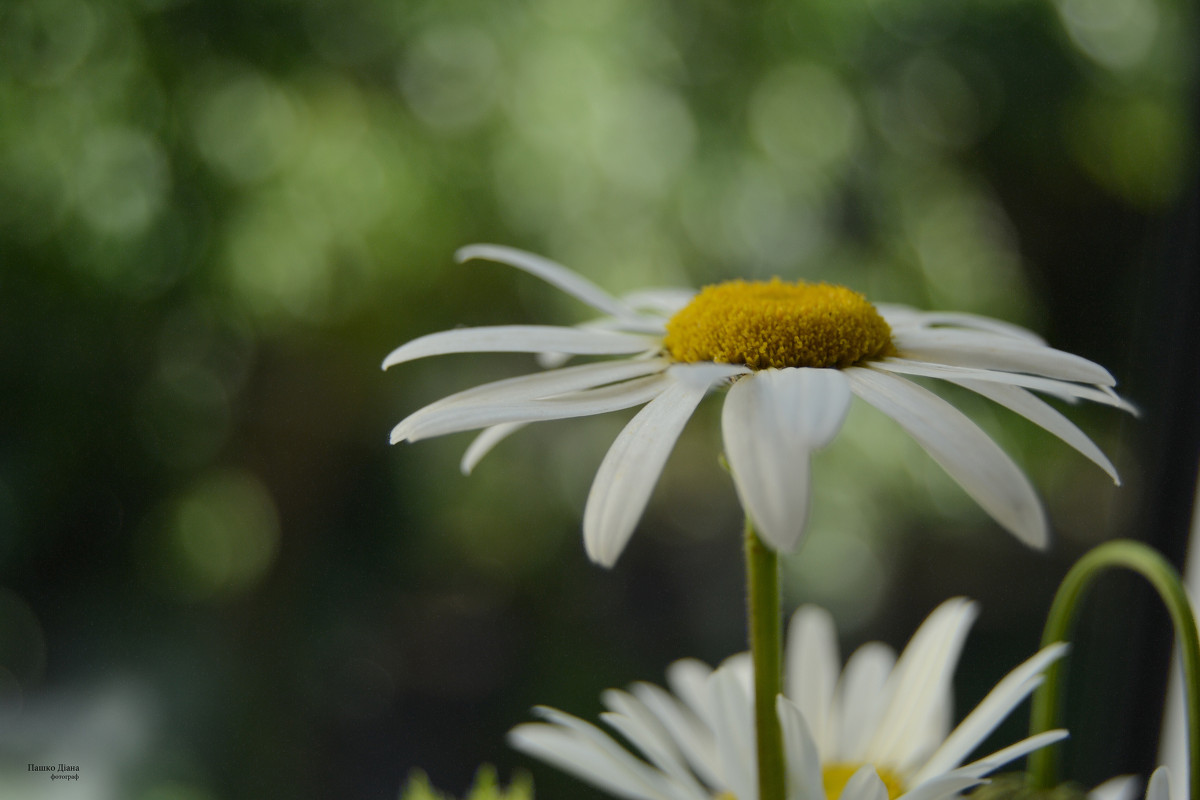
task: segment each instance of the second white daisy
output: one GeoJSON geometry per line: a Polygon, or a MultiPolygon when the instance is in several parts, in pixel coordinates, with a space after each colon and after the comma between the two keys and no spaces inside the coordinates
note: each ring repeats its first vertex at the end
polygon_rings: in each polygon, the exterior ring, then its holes
{"type": "MultiPolygon", "coordinates": [[[[964,766],[959,766],[1041,682],[1043,671],[1067,650],[1063,643],[1047,647],[1007,675],[957,727],[950,731],[952,679],[964,639],[976,615],[976,606],[961,597],[944,602],[923,623],[899,657],[883,643],[870,643],[858,649],[841,671],[833,623],[825,611],[812,607],[800,608],[791,621],[787,650],[787,689],[776,704],[784,733],[789,800],[936,800],[950,797],[978,783],[991,771],[1066,736],[1065,731],[1052,731],[1027,739],[964,766]]],[[[521,725],[510,733],[511,744],[617,796],[637,800],[710,800],[714,797],[758,800],[749,657],[741,653],[714,670],[690,658],[673,664],[667,674],[672,693],[647,682],[604,693],[604,721],[640,751],[640,758],[597,727],[559,710],[538,708],[545,722],[521,725]]]]}

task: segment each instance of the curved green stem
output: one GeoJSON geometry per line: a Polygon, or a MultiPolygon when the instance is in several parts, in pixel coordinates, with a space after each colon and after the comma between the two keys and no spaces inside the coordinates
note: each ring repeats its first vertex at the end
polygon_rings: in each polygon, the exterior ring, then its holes
{"type": "Polygon", "coordinates": [[[759,800],[785,800],[786,776],[781,729],[776,710],[776,698],[782,691],[782,621],[779,560],[777,554],[760,540],[748,516],[745,527],[745,552],[747,579],[749,637],[754,669],[754,699],[759,785],[759,800]]]}
{"type": "MultiPolygon", "coordinates": [[[[1200,800],[1200,641],[1193,612],[1177,571],[1155,550],[1141,543],[1128,540],[1115,540],[1101,545],[1088,552],[1074,565],[1063,580],[1051,606],[1042,640],[1042,646],[1069,639],[1082,597],[1097,574],[1111,567],[1123,567],[1139,573],[1153,586],[1168,609],[1181,653],[1186,701],[1190,791],[1190,800],[1200,800]]],[[[1056,727],[1061,703],[1062,662],[1046,670],[1044,682],[1033,696],[1030,731],[1031,736],[1056,727]]],[[[1032,789],[1050,789],[1057,783],[1057,757],[1052,748],[1042,748],[1029,756],[1029,781],[1032,789]]]]}

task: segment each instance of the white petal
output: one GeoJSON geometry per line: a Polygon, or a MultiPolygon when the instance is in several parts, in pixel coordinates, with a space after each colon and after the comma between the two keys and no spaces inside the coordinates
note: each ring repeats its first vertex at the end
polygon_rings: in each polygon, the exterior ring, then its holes
{"type": "Polygon", "coordinates": [[[711,667],[696,659],[686,658],[675,661],[669,665],[666,671],[668,686],[686,705],[691,710],[711,728],[713,716],[707,689],[708,680],[713,671],[711,667]]]}
{"type": "Polygon", "coordinates": [[[879,642],[868,642],[857,649],[846,664],[837,688],[835,717],[839,723],[837,748],[826,757],[838,762],[861,762],[885,708],[885,685],[895,663],[896,656],[891,648],[879,642]]]}
{"type": "Polygon", "coordinates": [[[711,729],[699,718],[693,710],[685,706],[676,698],[660,687],[649,683],[637,683],[632,688],[633,693],[655,716],[667,730],[693,770],[714,789],[718,786],[719,777],[715,769],[716,755],[716,745],[711,729]]]}
{"type": "Polygon", "coordinates": [[[940,800],[959,797],[960,793],[982,782],[979,778],[966,775],[952,773],[938,776],[915,787],[911,790],[902,795],[898,800],[940,800]]]}
{"type": "Polygon", "coordinates": [[[1168,768],[1164,767],[1158,767],[1152,774],[1147,789],[1146,796],[1146,800],[1170,800],[1172,794],[1170,790],[1170,786],[1171,780],[1168,768]]]}
{"type": "Polygon", "coordinates": [[[888,704],[863,760],[873,763],[887,764],[907,772],[918,758],[928,755],[940,742],[941,736],[932,742],[929,736],[944,732],[930,731],[931,717],[941,709],[943,700],[950,696],[953,673],[965,638],[978,612],[975,604],[963,598],[951,598],[935,609],[915,633],[898,660],[887,685],[888,704]]]}
{"type": "Polygon", "coordinates": [[[793,614],[788,628],[785,670],[787,695],[796,705],[807,721],[820,752],[828,757],[832,752],[837,733],[832,728],[834,720],[831,714],[835,686],[839,676],[840,662],[836,628],[832,616],[824,609],[806,604],[793,614]]]}
{"type": "Polygon", "coordinates": [[[872,765],[864,765],[853,774],[847,782],[838,800],[887,800],[888,796],[887,788],[872,765]]]}
{"type": "Polygon", "coordinates": [[[850,404],[850,390],[842,373],[836,370],[797,368],[762,370],[736,382],[729,391],[722,412],[722,437],[739,499],[765,542],[778,551],[789,551],[796,545],[805,527],[808,514],[811,452],[827,444],[841,427],[850,404]]]}
{"type": "Polygon", "coordinates": [[[484,259],[516,267],[544,280],[552,285],[603,312],[616,316],[635,316],[635,312],[615,297],[577,273],[545,257],[507,246],[491,244],[475,244],[460,248],[454,256],[460,263],[473,259],[484,259]]]}
{"type": "Polygon", "coordinates": [[[782,695],[777,697],[776,709],[782,729],[787,773],[787,800],[825,800],[821,763],[817,746],[801,711],[792,701],[782,695]]]}
{"type": "Polygon", "coordinates": [[[985,316],[962,312],[928,312],[905,306],[876,303],[875,307],[893,329],[911,326],[923,328],[946,326],[979,330],[1007,336],[1041,345],[1045,344],[1044,338],[1026,328],[1008,322],[985,316]]]}
{"type": "Polygon", "coordinates": [[[410,341],[390,353],[383,362],[383,369],[423,357],[455,353],[482,352],[525,352],[536,353],[553,351],[581,355],[625,355],[646,352],[658,347],[656,339],[630,334],[597,330],[586,330],[572,327],[528,325],[508,325],[453,329],[425,335],[410,341]]]}
{"type": "Polygon", "coordinates": [[[1086,457],[1106,472],[1116,484],[1121,484],[1114,466],[1104,454],[1086,434],[1059,412],[1029,392],[1017,386],[999,384],[982,381],[964,380],[955,382],[1017,413],[1051,433],[1086,457]]]}
{"type": "MultiPolygon", "coordinates": [[[[736,374],[737,368],[730,366],[724,369],[682,370],[674,366],[667,374],[667,380],[661,393],[629,422],[613,442],[595,476],[585,508],[583,523],[585,546],[590,558],[601,565],[611,566],[618,558],[639,520],[668,457],[684,426],[714,381],[736,374]]],[[[702,365],[710,368],[725,365],[702,365]]]]}
{"type": "MultiPolygon", "coordinates": [[[[1087,796],[1088,800],[1134,800],[1138,793],[1139,779],[1132,775],[1124,775],[1115,777],[1105,781],[1091,790],[1087,796]]],[[[1161,800],[1169,800],[1165,795],[1161,800]]],[[[1166,769],[1164,766],[1158,769],[1166,769]]]]}
{"type": "Polygon", "coordinates": [[[1062,657],[1068,650],[1067,645],[1061,643],[1046,647],[1005,676],[966,718],[956,728],[912,779],[917,782],[955,768],[965,758],[1042,682],[1042,674],[1047,667],[1062,657]]]}
{"type": "Polygon", "coordinates": [[[872,361],[872,367],[891,372],[943,379],[949,381],[973,380],[1015,385],[1041,392],[1071,402],[1082,399],[1118,408],[1136,414],[1137,410],[1134,406],[1118,396],[1110,387],[1096,387],[1032,375],[1002,371],[924,362],[892,357],[872,361]]]}
{"type": "Polygon", "coordinates": [[[620,733],[646,755],[655,766],[670,778],[672,783],[683,789],[689,795],[707,798],[707,794],[684,765],[680,752],[661,722],[634,696],[618,690],[609,690],[603,694],[604,703],[613,711],[601,714],[601,718],[620,733]]]}
{"type": "Polygon", "coordinates": [[[721,774],[727,787],[740,800],[758,800],[757,759],[753,718],[753,703],[740,678],[733,670],[723,668],[715,671],[709,679],[709,691],[715,715],[713,730],[715,735],[721,774]]]}
{"type": "Polygon", "coordinates": [[[522,375],[478,385],[447,396],[424,407],[422,412],[469,404],[494,404],[508,401],[542,399],[584,390],[665,371],[668,365],[666,359],[653,359],[626,358],[598,362],[522,375]]]}
{"type": "Polygon", "coordinates": [[[979,777],[987,774],[1034,751],[1050,745],[1067,738],[1068,732],[1062,729],[1057,729],[1038,734],[1020,741],[986,757],[954,770],[949,774],[958,774],[979,777]]]}
{"type": "Polygon", "coordinates": [[[482,458],[501,441],[527,425],[524,423],[503,423],[485,428],[472,442],[464,453],[460,463],[460,470],[465,475],[469,475],[482,458]]]}
{"type": "Polygon", "coordinates": [[[663,780],[647,765],[634,757],[600,730],[581,720],[556,712],[551,718],[555,725],[541,724],[523,724],[509,732],[508,741],[514,748],[552,764],[614,794],[634,800],[673,800],[662,788],[663,780]]]}
{"type": "Polygon", "coordinates": [[[1035,492],[1023,472],[983,430],[950,404],[919,386],[898,376],[872,369],[851,368],[844,371],[855,394],[899,423],[953,479],[995,520],[1024,543],[1040,549],[1046,546],[1048,538],[1047,524],[1043,510],[1035,492]]]}
{"type": "Polygon", "coordinates": [[[643,404],[658,396],[669,385],[662,375],[651,375],[645,377],[585,391],[536,400],[517,400],[493,403],[476,402],[420,409],[397,425],[391,433],[390,440],[393,444],[406,440],[412,441],[506,423],[541,421],[595,415],[643,404]]]}
{"type": "Polygon", "coordinates": [[[1115,385],[1115,380],[1105,368],[1080,356],[1008,336],[979,331],[944,329],[907,329],[893,334],[892,341],[900,355],[906,358],[971,367],[1030,373],[1063,380],[1109,386],[1115,385]]]}
{"type": "Polygon", "coordinates": [[[635,309],[649,311],[669,317],[675,314],[690,302],[697,293],[695,289],[670,287],[672,288],[644,289],[622,295],[620,299],[627,305],[635,309]]]}

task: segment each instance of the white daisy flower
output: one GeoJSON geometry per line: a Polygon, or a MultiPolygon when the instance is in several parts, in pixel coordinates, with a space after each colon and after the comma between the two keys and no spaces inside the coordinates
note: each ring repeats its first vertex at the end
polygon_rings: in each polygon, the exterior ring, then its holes
{"type": "MultiPolygon", "coordinates": [[[[828,613],[815,607],[802,607],[791,620],[786,659],[786,695],[779,695],[777,709],[784,734],[788,800],[939,800],[979,784],[989,772],[1066,736],[1065,731],[1051,731],[1029,738],[961,767],[960,763],[1041,683],[1043,671],[1066,652],[1064,643],[1047,647],[1007,675],[961,723],[950,732],[952,677],[965,636],[976,615],[976,604],[958,597],[942,604],[927,618],[899,657],[884,643],[868,643],[857,650],[840,673],[836,633],[828,613]]],[[[715,671],[695,660],[676,661],[666,671],[671,693],[648,682],[605,692],[602,719],[641,753],[636,756],[599,728],[564,712],[543,707],[536,711],[546,722],[522,724],[510,733],[510,743],[518,749],[561,768],[614,795],[635,800],[758,800],[750,660],[744,653],[729,659],[715,671]]]]}
{"type": "Polygon", "coordinates": [[[1023,472],[984,431],[949,403],[908,378],[936,378],[965,387],[1015,411],[1063,440],[1119,481],[1112,463],[1080,429],[1031,392],[1038,392],[1071,402],[1084,399],[1133,411],[1115,392],[1110,372],[1089,360],[1050,347],[1026,329],[986,317],[872,304],[852,290],[829,284],[731,281],[696,291],[679,289],[646,291],[618,299],[552,260],[498,245],[472,245],[457,252],[458,260],[489,259],[528,271],[597,309],[605,316],[575,327],[520,325],[456,329],[422,336],[394,350],[383,362],[385,368],[427,356],[467,352],[534,352],[560,363],[568,356],[619,356],[481,385],[436,401],[405,418],[390,433],[393,443],[483,428],[462,459],[464,473],[505,436],[530,422],[584,416],[644,405],[617,437],[599,467],[586,503],[583,524],[586,551],[594,561],[611,567],[632,534],[679,434],[703,397],[714,388],[729,386],[722,413],[723,442],[739,499],[763,540],[779,552],[794,549],[806,526],[810,494],[810,455],[835,438],[855,395],[895,420],[1001,525],[1030,546],[1045,547],[1048,534],[1043,507],[1023,472]]]}

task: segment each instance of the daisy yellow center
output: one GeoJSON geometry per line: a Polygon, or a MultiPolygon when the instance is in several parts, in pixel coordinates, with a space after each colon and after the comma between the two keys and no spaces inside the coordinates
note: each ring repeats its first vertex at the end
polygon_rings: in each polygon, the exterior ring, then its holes
{"type": "Polygon", "coordinates": [[[742,364],[754,370],[788,367],[845,368],[868,358],[886,355],[892,351],[890,327],[873,305],[857,292],[832,284],[790,283],[776,278],[769,281],[731,281],[706,287],[668,321],[663,346],[674,360],[687,363],[703,361],[742,364]]]}
{"type": "MultiPolygon", "coordinates": [[[[841,795],[846,784],[862,765],[857,763],[835,763],[826,765],[822,769],[823,784],[826,800],[837,800],[841,795]]],[[[889,800],[894,800],[904,793],[904,784],[898,775],[888,769],[876,767],[877,773],[884,784],[887,790],[889,800]]]]}

